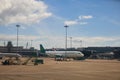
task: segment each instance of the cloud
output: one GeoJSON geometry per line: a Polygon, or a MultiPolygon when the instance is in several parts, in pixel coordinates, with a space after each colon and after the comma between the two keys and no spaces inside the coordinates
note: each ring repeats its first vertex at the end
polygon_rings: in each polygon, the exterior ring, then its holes
{"type": "Polygon", "coordinates": [[[64,25],[70,25],[68,26],[73,25],[79,24],[82,25],[89,24],[86,22],[74,21],[66,21],[65,20],[64,25]]]}
{"type": "Polygon", "coordinates": [[[52,13],[48,12],[47,11],[47,6],[43,1],[29,0],[0,0],[0,24],[5,24],[18,23],[22,23],[26,24],[29,23],[33,23],[38,22],[52,15],[52,13]]]}
{"type": "MultiPolygon", "coordinates": [[[[72,42],[73,47],[77,47],[76,48],[80,47],[81,42],[79,41],[82,41],[82,45],[83,47],[94,46],[119,46],[120,42],[119,43],[120,38],[118,37],[87,37],[83,36],[85,37],[72,37],[73,44],[72,42]]],[[[65,46],[65,37],[61,36],[51,36],[47,37],[46,43],[45,40],[43,42],[45,46],[46,44],[46,47],[50,48],[54,47],[61,48],[59,47],[64,48],[65,46]]],[[[69,49],[70,46],[70,38],[68,38],[68,44],[67,45],[69,49]]]]}
{"type": "Polygon", "coordinates": [[[77,17],[81,20],[84,19],[92,19],[94,17],[91,15],[85,15],[77,17]]]}
{"type": "Polygon", "coordinates": [[[92,19],[94,17],[92,15],[89,15],[85,16],[80,16],[76,19],[74,20],[64,21],[64,24],[67,25],[71,25],[82,24],[80,25],[89,24],[87,22],[83,22],[82,20],[87,19],[92,19]]]}
{"type": "Polygon", "coordinates": [[[64,24],[67,25],[74,25],[79,23],[76,21],[65,21],[64,24]]]}
{"type": "MultiPolygon", "coordinates": [[[[27,42],[29,42],[29,45],[31,45],[31,40],[33,40],[32,43],[33,47],[37,48],[38,50],[39,48],[39,44],[43,44],[45,47],[46,48],[54,48],[52,47],[59,48],[64,48],[65,46],[65,37],[63,36],[56,36],[52,35],[46,36],[40,36],[24,35],[19,35],[19,44],[20,46],[24,46],[25,47],[27,42]]],[[[78,46],[79,48],[81,43],[79,42],[82,41],[82,47],[95,46],[119,46],[120,42],[119,43],[120,39],[119,37],[87,37],[83,36],[85,37],[72,37],[72,42],[73,40],[72,46],[77,48],[78,46]]],[[[13,45],[16,45],[16,35],[10,35],[0,34],[0,45],[3,45],[4,41],[9,41],[10,39],[13,43],[13,45]]],[[[68,49],[70,46],[70,40],[68,37],[68,49]]]]}
{"type": "Polygon", "coordinates": [[[119,43],[120,38],[118,37],[76,37],[74,38],[74,42],[77,46],[78,42],[80,45],[80,41],[81,39],[84,43],[84,46],[119,46],[120,42],[119,43]]]}
{"type": "MultiPolygon", "coordinates": [[[[58,36],[60,37],[56,36],[50,36],[52,35],[47,36],[43,35],[45,36],[39,36],[25,35],[19,35],[19,46],[24,46],[25,47],[27,42],[28,42],[30,46],[31,44],[31,39],[32,41],[33,48],[34,47],[38,49],[39,49],[39,44],[43,44],[45,47],[45,48],[60,47],[64,47],[64,37],[58,36]]],[[[16,46],[16,43],[17,39],[16,35],[10,35],[4,34],[0,34],[0,42],[1,40],[0,45],[4,45],[4,43],[5,41],[7,45],[7,41],[12,41],[13,45],[16,46]]]]}
{"type": "Polygon", "coordinates": [[[78,41],[82,40],[87,43],[90,44],[97,45],[95,44],[99,45],[99,43],[105,43],[111,41],[113,41],[120,40],[120,38],[116,37],[112,38],[114,37],[109,38],[111,37],[83,37],[79,38],[81,37],[76,37],[74,41],[75,42],[80,42],[78,41]]]}
{"type": "Polygon", "coordinates": [[[88,24],[88,22],[80,22],[81,26],[82,25],[88,24]]]}
{"type": "MultiPolygon", "coordinates": [[[[14,39],[14,42],[17,38],[16,35],[12,35],[0,34],[0,40],[2,41],[6,40],[4,41],[13,41],[14,39]]],[[[39,36],[35,36],[23,35],[19,35],[19,40],[34,40],[39,39],[39,36]]]]}

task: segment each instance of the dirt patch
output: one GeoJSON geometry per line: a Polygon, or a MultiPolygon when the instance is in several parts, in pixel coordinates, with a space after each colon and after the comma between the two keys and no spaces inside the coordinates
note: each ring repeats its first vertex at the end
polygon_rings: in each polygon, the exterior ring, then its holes
{"type": "Polygon", "coordinates": [[[93,60],[77,61],[64,61],[58,62],[51,58],[43,58],[45,64],[41,64],[37,66],[31,65],[33,64],[23,65],[18,65],[6,66],[0,65],[0,80],[120,80],[120,61],[114,60],[93,60]]]}

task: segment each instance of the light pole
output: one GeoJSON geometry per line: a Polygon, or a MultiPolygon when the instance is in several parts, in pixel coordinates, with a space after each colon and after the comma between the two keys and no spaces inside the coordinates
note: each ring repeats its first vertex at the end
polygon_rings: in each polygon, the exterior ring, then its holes
{"type": "Polygon", "coordinates": [[[19,35],[18,37],[19,33],[19,29],[20,25],[16,25],[17,29],[17,53],[18,51],[18,43],[19,37],[18,39],[19,35]]]}
{"type": "Polygon", "coordinates": [[[80,48],[82,48],[82,40],[80,40],[80,48]]]}
{"type": "Polygon", "coordinates": [[[80,40],[80,50],[82,51],[83,50],[82,46],[82,42],[84,41],[80,40]]]}
{"type": "Polygon", "coordinates": [[[4,48],[6,44],[4,40],[4,48]]]}
{"type": "Polygon", "coordinates": [[[72,48],[72,37],[70,37],[70,48],[72,48]]]}
{"type": "Polygon", "coordinates": [[[65,26],[66,35],[65,46],[65,55],[67,52],[67,28],[70,26],[65,25],[64,28],[65,26]]]}
{"type": "Polygon", "coordinates": [[[34,40],[31,40],[31,49],[32,47],[32,41],[34,40]]]}

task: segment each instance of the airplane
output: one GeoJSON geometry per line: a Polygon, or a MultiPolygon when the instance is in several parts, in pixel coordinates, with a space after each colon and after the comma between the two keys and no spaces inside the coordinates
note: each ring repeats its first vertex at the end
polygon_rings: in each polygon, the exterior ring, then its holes
{"type": "Polygon", "coordinates": [[[17,57],[15,58],[23,57],[19,54],[15,53],[0,53],[0,58],[2,59],[4,57],[17,57]]]}
{"type": "Polygon", "coordinates": [[[112,59],[114,58],[114,52],[107,52],[103,53],[99,53],[97,54],[98,58],[101,58],[112,59]]]}
{"type": "Polygon", "coordinates": [[[45,51],[44,46],[43,48],[42,44],[40,44],[40,53],[44,55],[46,55],[50,57],[54,57],[54,58],[58,56],[59,57],[68,58],[79,59],[83,59],[84,58],[84,54],[82,52],[78,51],[45,51]]]}

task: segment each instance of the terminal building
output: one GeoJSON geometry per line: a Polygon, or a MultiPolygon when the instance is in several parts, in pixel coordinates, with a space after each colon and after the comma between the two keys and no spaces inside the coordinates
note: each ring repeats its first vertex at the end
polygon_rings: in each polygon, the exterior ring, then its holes
{"type": "Polygon", "coordinates": [[[0,46],[0,52],[3,53],[17,53],[22,50],[23,50],[23,47],[22,46],[16,47],[18,46],[13,46],[11,41],[8,41],[7,46],[0,46]]]}
{"type": "Polygon", "coordinates": [[[34,47],[32,47],[29,49],[24,49],[23,46],[20,46],[16,47],[18,46],[13,46],[11,41],[8,41],[7,45],[5,46],[0,46],[0,53],[18,53],[24,56],[32,56],[36,55],[36,54],[38,50],[34,49],[34,47]]]}

